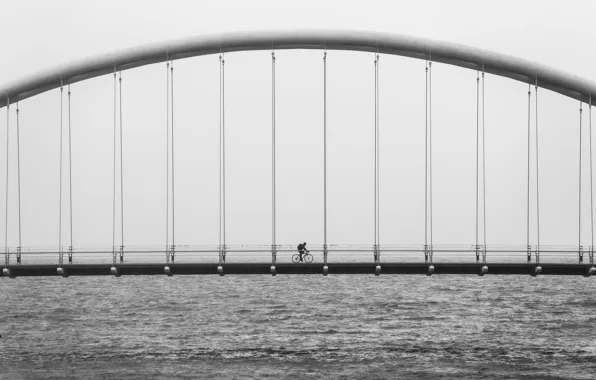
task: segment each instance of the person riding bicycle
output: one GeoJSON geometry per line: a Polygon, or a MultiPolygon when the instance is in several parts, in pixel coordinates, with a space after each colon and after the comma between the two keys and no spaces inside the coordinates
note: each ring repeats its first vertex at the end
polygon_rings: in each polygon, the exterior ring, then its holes
{"type": "Polygon", "coordinates": [[[306,249],[306,242],[302,242],[304,243],[300,243],[297,247],[298,253],[299,251],[300,258],[300,262],[303,262],[303,255],[309,252],[306,249]]]}

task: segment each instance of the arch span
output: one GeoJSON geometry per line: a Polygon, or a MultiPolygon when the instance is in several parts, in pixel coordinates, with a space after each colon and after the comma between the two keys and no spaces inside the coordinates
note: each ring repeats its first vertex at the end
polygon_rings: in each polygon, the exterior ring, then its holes
{"type": "Polygon", "coordinates": [[[596,93],[596,83],[545,65],[506,55],[458,44],[403,35],[385,33],[339,30],[294,30],[292,31],[253,31],[199,36],[152,44],[88,58],[21,79],[0,88],[0,108],[61,86],[111,73],[115,70],[125,70],[171,59],[175,60],[195,56],[239,51],[280,49],[316,49],[361,51],[404,56],[449,64],[475,70],[483,70],[488,73],[539,86],[587,103],[592,93],[596,93]]]}

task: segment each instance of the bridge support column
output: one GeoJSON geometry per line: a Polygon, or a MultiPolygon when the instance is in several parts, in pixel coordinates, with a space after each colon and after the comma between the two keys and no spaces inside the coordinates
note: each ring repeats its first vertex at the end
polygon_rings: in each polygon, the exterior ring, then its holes
{"type": "Polygon", "coordinates": [[[112,266],[110,269],[110,273],[116,277],[120,277],[120,273],[117,266],[116,265],[117,257],[118,253],[115,246],[113,246],[113,252],[112,250],[113,260],[112,266]]]}
{"type": "Polygon", "coordinates": [[[377,245],[375,244],[373,249],[374,253],[375,271],[375,276],[379,276],[381,272],[380,257],[380,252],[379,245],[377,245]]]}
{"type": "Polygon", "coordinates": [[[217,271],[220,276],[224,276],[225,274],[223,266],[224,263],[225,265],[226,246],[224,245],[222,246],[220,246],[219,253],[219,264],[217,268],[217,271]]]}
{"type": "Polygon", "coordinates": [[[276,260],[276,246],[274,245],[272,245],[272,263],[270,268],[270,272],[272,276],[276,276],[276,266],[275,268],[276,260]]]}
{"type": "Polygon", "coordinates": [[[170,261],[172,257],[172,253],[171,250],[172,246],[166,246],[166,264],[164,268],[164,272],[167,276],[171,276],[173,275],[172,270],[170,265],[170,261]]]}
{"type": "Polygon", "coordinates": [[[536,264],[537,265],[533,266],[531,275],[534,277],[541,273],[542,272],[542,268],[540,264],[540,253],[538,249],[535,252],[535,258],[536,264]]]}
{"type": "Polygon", "coordinates": [[[4,277],[14,278],[14,276],[12,274],[12,270],[11,272],[10,268],[5,267],[2,272],[4,277]]]}
{"type": "Polygon", "coordinates": [[[532,250],[530,245],[527,245],[527,263],[530,264],[531,262],[531,260],[532,250]]]}
{"type": "Polygon", "coordinates": [[[596,275],[596,267],[594,267],[594,248],[595,247],[591,246],[589,248],[589,258],[590,266],[586,272],[586,277],[593,276],[591,275],[596,275]]]}
{"type": "Polygon", "coordinates": [[[327,276],[328,274],[328,267],[327,263],[328,255],[328,251],[327,244],[324,244],[323,247],[323,262],[324,260],[323,267],[323,276],[327,276]]]}
{"type": "Polygon", "coordinates": [[[435,266],[434,268],[433,261],[433,247],[434,246],[430,245],[427,251],[429,262],[430,265],[428,266],[426,275],[429,276],[431,276],[434,272],[435,266]]]}
{"type": "Polygon", "coordinates": [[[21,257],[22,249],[19,245],[19,247],[17,247],[17,264],[21,264],[21,257]]]}
{"type": "Polygon", "coordinates": [[[69,246],[68,256],[69,262],[69,264],[72,264],[73,260],[73,247],[71,246],[69,246]]]}
{"type": "Polygon", "coordinates": [[[67,269],[60,266],[60,267],[57,268],[57,274],[62,277],[65,278],[69,277],[67,269]]]}

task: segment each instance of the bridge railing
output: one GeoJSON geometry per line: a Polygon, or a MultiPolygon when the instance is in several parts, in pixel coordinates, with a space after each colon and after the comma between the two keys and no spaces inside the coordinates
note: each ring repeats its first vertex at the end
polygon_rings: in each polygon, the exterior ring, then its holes
{"type": "MultiPolygon", "coordinates": [[[[438,263],[468,263],[483,262],[485,253],[486,262],[518,263],[533,262],[554,263],[589,263],[593,257],[593,247],[584,247],[581,251],[577,247],[552,245],[539,247],[533,246],[509,245],[492,246],[458,245],[436,245],[432,247],[432,257],[425,260],[425,245],[385,245],[378,248],[381,263],[399,263],[404,262],[415,263],[432,261],[438,263]],[[531,255],[528,261],[528,251],[531,255]]],[[[6,265],[18,265],[59,264],[62,253],[64,266],[71,263],[82,264],[109,264],[113,262],[115,254],[122,254],[124,263],[163,263],[167,261],[166,252],[172,253],[163,246],[130,246],[120,251],[120,247],[74,247],[69,261],[69,247],[64,247],[60,250],[55,248],[43,247],[24,248],[20,250],[16,247],[8,248],[4,255],[6,265]]],[[[327,245],[328,263],[374,263],[374,245],[327,245]]],[[[264,263],[271,262],[272,245],[227,245],[225,249],[226,254],[225,263],[264,263]]],[[[175,263],[219,263],[220,247],[216,245],[180,245],[175,247],[175,263]]],[[[290,263],[292,256],[297,253],[296,247],[289,245],[276,245],[276,263],[290,263]]],[[[317,263],[323,263],[323,244],[315,244],[307,248],[317,263]]]]}

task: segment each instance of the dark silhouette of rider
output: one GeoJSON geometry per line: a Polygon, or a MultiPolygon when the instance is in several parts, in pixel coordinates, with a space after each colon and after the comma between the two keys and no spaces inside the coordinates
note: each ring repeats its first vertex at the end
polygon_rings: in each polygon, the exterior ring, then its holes
{"type": "Polygon", "coordinates": [[[303,255],[308,252],[306,249],[306,242],[302,242],[304,243],[300,243],[297,247],[298,253],[299,251],[300,258],[300,262],[303,262],[303,255]]]}

